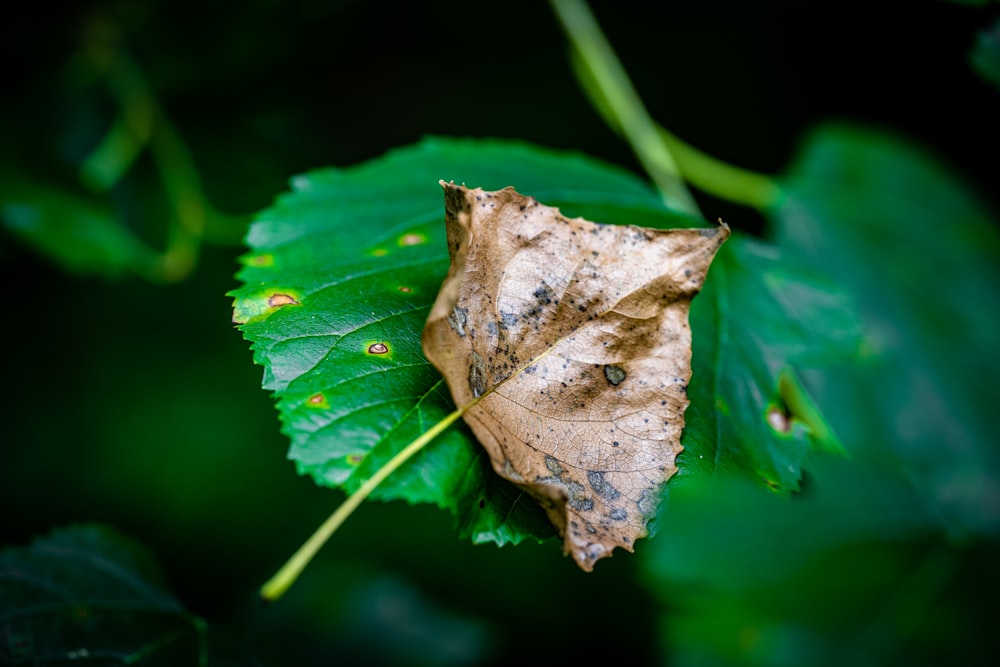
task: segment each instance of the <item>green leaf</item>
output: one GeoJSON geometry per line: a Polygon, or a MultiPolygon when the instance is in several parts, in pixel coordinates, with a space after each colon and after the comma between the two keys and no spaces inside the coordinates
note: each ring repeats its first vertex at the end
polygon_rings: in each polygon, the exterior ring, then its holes
{"type": "Polygon", "coordinates": [[[185,664],[207,664],[206,627],[201,619],[187,612],[167,589],[156,565],[147,550],[105,526],[95,525],[76,525],[62,528],[34,541],[30,546],[4,549],[0,554],[0,664],[63,664],[70,661],[152,665],[185,664]]]}
{"type": "Polygon", "coordinates": [[[734,237],[718,253],[702,292],[691,304],[693,370],[683,443],[686,449],[679,459],[680,470],[668,490],[709,475],[745,477],[779,491],[797,490],[803,461],[819,444],[814,438],[823,435],[792,416],[779,388],[782,373],[791,367],[802,369],[822,368],[852,358],[857,352],[858,331],[850,300],[834,285],[820,279],[814,272],[783,259],[775,246],[744,237],[734,237]],[[768,411],[776,411],[785,419],[792,417],[787,429],[777,429],[768,421],[768,411]]]}
{"type": "Polygon", "coordinates": [[[895,460],[926,494],[926,501],[948,518],[954,531],[1000,535],[1000,457],[994,444],[995,381],[1000,375],[1000,359],[996,354],[996,332],[1000,330],[1000,238],[996,216],[941,163],[902,139],[850,126],[827,126],[810,137],[787,179],[788,200],[775,212],[777,238],[783,252],[809,264],[846,289],[858,305],[864,333],[865,363],[841,367],[816,379],[817,398],[839,434],[861,455],[895,460]]]}
{"type": "MultiPolygon", "coordinates": [[[[646,582],[673,609],[663,647],[678,664],[797,665],[825,657],[823,664],[931,664],[980,661],[990,629],[977,599],[993,599],[982,587],[990,584],[1000,522],[1000,460],[990,435],[998,368],[994,337],[999,328],[1000,243],[995,216],[943,164],[902,139],[855,127],[832,124],[812,133],[784,180],[785,201],[772,212],[777,246],[786,266],[810,266],[813,287],[837,285],[837,292],[820,289],[810,298],[785,287],[777,292],[797,309],[813,306],[837,293],[860,327],[860,347],[849,363],[816,365],[809,360],[803,379],[850,455],[850,461],[822,458],[810,462],[802,493],[786,503],[732,475],[676,485],[657,522],[670,527],[670,538],[653,541],[642,555],[646,582]]],[[[802,323],[829,332],[845,324],[832,316],[808,315],[802,323]]],[[[772,318],[766,316],[746,332],[773,343],[772,318]]],[[[730,284],[714,273],[711,290],[730,284]]],[[[734,293],[731,304],[751,297],[734,293]]]]}
{"type": "MultiPolygon", "coordinates": [[[[516,143],[434,138],[357,167],[319,171],[294,179],[293,190],[257,218],[246,238],[251,249],[238,276],[243,285],[234,291],[234,319],[253,346],[255,361],[265,366],[264,387],[275,392],[284,431],[292,440],[289,456],[320,484],[352,491],[403,447],[454,409],[443,382],[422,356],[420,338],[425,319],[447,270],[441,179],[493,190],[510,185],[567,214],[604,222],[659,227],[702,226],[706,223],[669,211],[649,185],[626,172],[575,153],[561,153],[516,143]]],[[[710,272],[705,294],[694,301],[695,377],[690,389],[693,413],[684,441],[691,476],[722,470],[789,490],[796,487],[802,461],[812,445],[808,428],[776,433],[766,422],[769,405],[781,403],[778,378],[790,363],[820,364],[840,355],[851,334],[849,319],[841,316],[838,298],[808,283],[812,276],[782,262],[773,247],[734,237],[710,272]],[[804,319],[818,314],[825,318],[822,338],[816,339],[804,319]]],[[[377,491],[378,497],[436,504],[456,515],[460,532],[476,541],[510,542],[550,536],[553,529],[529,497],[497,477],[465,427],[456,425],[387,479],[377,491]]]]}
{"type": "MultiPolygon", "coordinates": [[[[566,212],[602,218],[691,225],[694,221],[671,217],[652,189],[625,173],[570,154],[558,155],[516,144],[428,139],[418,146],[393,152],[378,161],[350,169],[320,171],[295,179],[292,192],[259,216],[247,235],[251,250],[238,277],[245,285],[234,291],[234,318],[253,345],[255,360],[265,366],[264,387],[276,392],[285,433],[292,439],[290,457],[320,484],[353,490],[404,446],[454,409],[445,385],[422,355],[420,337],[424,321],[447,269],[440,179],[452,179],[494,189],[514,183],[549,204],[564,204],[566,212]],[[377,343],[386,346],[382,355],[369,352],[377,343]]],[[[528,535],[546,538],[553,530],[533,501],[493,473],[484,454],[464,426],[451,429],[377,489],[376,496],[434,503],[455,513],[461,532],[476,541],[516,542],[528,535]]]]}
{"type": "Polygon", "coordinates": [[[706,484],[678,488],[661,520],[670,526],[670,536],[652,541],[641,555],[646,584],[673,613],[664,621],[663,646],[672,664],[790,666],[803,664],[932,665],[952,660],[974,665],[984,644],[975,635],[988,633],[988,623],[969,602],[960,573],[969,570],[968,582],[987,575],[967,550],[934,539],[942,527],[913,486],[888,465],[828,460],[815,463],[804,493],[789,502],[733,478],[717,478],[706,484]]]}
{"type": "Polygon", "coordinates": [[[996,88],[1000,90],[1000,18],[991,27],[984,29],[977,34],[976,42],[969,56],[970,64],[982,77],[996,88]]]}
{"type": "Polygon", "coordinates": [[[0,192],[0,225],[70,272],[116,277],[130,270],[144,275],[156,261],[157,253],[125,228],[112,212],[68,191],[48,185],[24,183],[12,184],[8,181],[0,192]]]}

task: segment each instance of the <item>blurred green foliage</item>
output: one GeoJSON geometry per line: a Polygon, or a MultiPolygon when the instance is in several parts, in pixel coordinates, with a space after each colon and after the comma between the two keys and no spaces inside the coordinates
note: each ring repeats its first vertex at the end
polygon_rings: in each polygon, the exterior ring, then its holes
{"type": "MultiPolygon", "coordinates": [[[[853,174],[779,212],[759,212],[695,191],[705,215],[754,233],[781,219],[781,235],[828,213],[823,230],[868,212],[906,232],[904,241],[849,226],[830,240],[865,253],[837,265],[836,279],[867,297],[875,279],[907,289],[901,320],[871,293],[867,313],[892,319],[873,368],[802,377],[853,456],[847,463],[818,465],[799,502],[786,503],[719,480],[719,489],[690,485],[671,497],[656,538],[585,576],[548,545],[474,546],[456,539],[448,516],[431,508],[376,502],[363,507],[279,605],[255,606],[255,589],[342,498],[294,474],[271,402],[229,317],[244,220],[270,204],[292,175],[318,166],[355,164],[429,134],[509,137],[576,150],[640,171],[629,150],[590,108],[573,77],[558,25],[540,3],[391,3],[374,13],[369,2],[257,2],[229,4],[86,2],[60,11],[27,5],[0,26],[7,87],[0,111],[0,266],[6,283],[3,446],[0,450],[0,542],[16,552],[59,525],[104,522],[151,547],[179,603],[240,649],[236,664],[326,664],[331,655],[346,663],[468,665],[569,662],[609,653],[634,664],[930,664],[983,662],[996,612],[996,449],[987,436],[995,397],[995,264],[981,234],[959,240],[966,212],[996,231],[997,91],[968,62],[977,34],[995,21],[994,6],[925,1],[886,13],[878,3],[733,2],[677,6],[667,21],[649,20],[647,3],[593,2],[594,10],[655,119],[691,144],[737,165],[772,174],[791,164],[806,129],[831,116],[861,121],[902,134],[904,163],[914,142],[933,151],[920,184],[888,183],[899,164],[853,174]],[[838,413],[836,396],[862,389],[865,415],[838,413]],[[903,260],[884,263],[878,248],[910,248],[903,260]],[[108,62],[127,65],[110,77],[108,62]]],[[[829,267],[832,249],[797,244],[815,267],[829,267]]],[[[879,164],[870,154],[847,164],[879,164]]]]}
{"type": "Polygon", "coordinates": [[[991,350],[1000,327],[1000,312],[984,305],[1000,302],[1000,241],[995,214],[931,157],[889,135],[834,125],[811,135],[783,182],[786,196],[773,213],[775,234],[783,256],[811,265],[819,276],[847,292],[859,310],[863,343],[853,363],[809,369],[806,382],[849,452],[849,461],[825,457],[813,460],[801,494],[790,504],[762,495],[732,476],[675,487],[663,518],[674,539],[654,541],[645,565],[650,585],[674,611],[664,619],[668,651],[679,664],[800,665],[977,663],[983,656],[998,580],[986,563],[1000,555],[1000,450],[990,432],[998,365],[991,350]]]}
{"type": "Polygon", "coordinates": [[[990,27],[982,29],[978,34],[975,44],[970,53],[970,63],[982,77],[1000,90],[1000,17],[990,27]]]}

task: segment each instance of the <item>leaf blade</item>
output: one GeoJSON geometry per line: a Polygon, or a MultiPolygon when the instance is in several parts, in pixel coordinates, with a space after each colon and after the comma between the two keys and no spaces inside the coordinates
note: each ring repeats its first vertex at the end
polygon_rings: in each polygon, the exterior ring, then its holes
{"type": "MultiPolygon", "coordinates": [[[[301,472],[321,483],[351,492],[428,427],[455,408],[417,344],[425,315],[448,264],[438,189],[423,180],[452,177],[493,187],[516,183],[531,186],[568,215],[581,215],[604,222],[678,228],[701,226],[705,223],[667,210],[653,189],[632,175],[573,153],[552,152],[520,143],[433,139],[357,167],[324,170],[295,178],[293,189],[260,215],[246,237],[250,250],[238,275],[243,285],[232,292],[238,325],[252,345],[255,360],[265,366],[264,386],[276,394],[283,431],[292,439],[290,454],[301,472]],[[367,354],[370,345],[386,345],[383,354],[367,354]],[[401,187],[386,189],[387,180],[401,187]]],[[[546,539],[554,534],[544,515],[515,488],[497,478],[477,442],[464,426],[455,426],[399,470],[374,492],[373,497],[432,503],[454,514],[459,534],[478,542],[515,543],[525,538],[546,539]]],[[[708,385],[699,400],[704,419],[685,428],[682,478],[713,472],[699,463],[724,433],[712,431],[717,391],[708,385]]],[[[743,394],[721,400],[757,401],[742,411],[759,432],[771,394],[777,391],[777,374],[797,347],[778,345],[743,394]]],[[[783,488],[794,489],[807,446],[800,443],[803,433],[777,434],[764,430],[777,444],[762,456],[770,471],[778,466],[767,457],[795,455],[784,466],[783,488]]],[[[727,449],[719,451],[720,468],[761,481],[753,463],[754,440],[730,427],[727,449]]],[[[732,271],[751,283],[740,295],[781,272],[760,270],[761,262],[783,266],[773,247],[761,244],[742,254],[732,271]]],[[[695,341],[714,336],[715,316],[699,312],[699,299],[692,314],[695,341]]],[[[746,374],[746,363],[769,348],[747,344],[726,367],[726,373],[746,374]]],[[[754,312],[734,301],[742,332],[753,330],[754,312]]],[[[695,349],[695,379],[716,372],[695,349]]],[[[799,347],[825,343],[796,338],[799,347]]],[[[785,283],[795,284],[798,275],[791,269],[785,283]]],[[[772,301],[782,292],[772,286],[768,292],[772,301]]],[[[726,393],[740,388],[736,385],[719,388],[726,393]]]]}
{"type": "MultiPolygon", "coordinates": [[[[292,440],[290,452],[300,471],[318,482],[350,491],[422,431],[454,409],[448,395],[435,386],[440,377],[428,366],[419,349],[419,332],[447,265],[437,181],[444,176],[507,184],[512,181],[533,183],[555,200],[567,200],[572,209],[602,211],[622,220],[627,210],[661,225],[693,222],[669,213],[652,189],[624,172],[569,153],[553,153],[519,144],[430,138],[414,148],[396,150],[374,163],[341,170],[325,170],[294,179],[293,190],[260,215],[247,234],[250,251],[238,276],[244,286],[233,291],[235,320],[253,346],[255,361],[265,366],[264,387],[276,393],[284,431],[292,440]],[[391,361],[373,365],[367,347],[380,342],[389,345],[391,361]],[[392,395],[397,401],[377,406],[363,398],[369,394],[392,395]],[[355,381],[340,384],[330,379],[335,374],[355,381]],[[388,179],[396,185],[390,197],[384,185],[388,179]],[[330,250],[339,246],[348,250],[338,255],[330,250]]],[[[433,503],[456,514],[460,532],[476,541],[518,542],[528,536],[545,539],[552,533],[536,508],[522,502],[518,493],[497,482],[468,431],[459,427],[446,433],[378,489],[374,497],[433,503]]]]}

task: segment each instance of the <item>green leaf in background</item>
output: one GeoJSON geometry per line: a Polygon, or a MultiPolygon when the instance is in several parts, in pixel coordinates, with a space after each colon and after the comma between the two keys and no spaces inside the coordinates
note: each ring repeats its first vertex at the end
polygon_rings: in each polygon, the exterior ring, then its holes
{"type": "MultiPolygon", "coordinates": [[[[352,169],[320,171],[295,180],[294,190],[257,218],[246,239],[251,249],[238,276],[244,285],[234,291],[234,318],[253,345],[256,361],[265,366],[264,386],[276,393],[284,431],[292,440],[290,457],[319,483],[352,491],[396,453],[454,409],[442,381],[422,355],[420,341],[424,321],[447,269],[440,178],[495,190],[510,185],[568,213],[599,221],[673,227],[702,224],[670,211],[645,183],[622,171],[576,154],[563,154],[512,143],[432,139],[352,169]]],[[[851,348],[851,321],[843,316],[838,298],[809,284],[810,275],[782,264],[774,247],[734,237],[708,279],[708,295],[695,299],[700,313],[693,316],[697,384],[691,386],[694,413],[684,439],[691,476],[720,469],[785,491],[797,488],[801,464],[812,443],[801,429],[785,433],[768,426],[767,408],[781,402],[777,379],[788,363],[829,363],[851,348]],[[811,317],[820,317],[822,337],[813,337],[811,317]]],[[[434,503],[456,514],[462,534],[502,544],[553,533],[531,498],[494,475],[482,450],[464,427],[452,428],[391,477],[376,491],[381,498],[434,503]]]]}
{"type": "Polygon", "coordinates": [[[1000,19],[996,19],[992,27],[984,29],[978,33],[974,47],[969,55],[969,59],[972,66],[981,76],[995,87],[1000,90],[1000,19]]]}
{"type": "Polygon", "coordinates": [[[787,179],[788,199],[775,214],[777,240],[783,251],[806,262],[849,291],[860,307],[868,362],[820,375],[812,386],[832,423],[857,456],[893,460],[957,534],[1000,535],[1000,460],[995,433],[996,382],[1000,375],[1000,361],[995,352],[1000,327],[1000,239],[996,215],[945,166],[902,139],[848,126],[827,126],[810,137],[787,179]]]}
{"type": "MultiPolygon", "coordinates": [[[[811,369],[802,376],[849,453],[851,460],[821,459],[811,463],[803,494],[786,503],[730,476],[675,488],[658,522],[670,528],[670,539],[655,540],[642,555],[648,582],[672,612],[663,634],[664,648],[678,664],[781,665],[969,664],[981,658],[989,631],[991,589],[1000,523],[1000,457],[990,432],[998,373],[994,339],[1000,328],[1000,243],[995,216],[939,162],[903,140],[855,127],[831,125],[813,134],[784,180],[786,199],[773,213],[778,248],[791,264],[810,266],[818,282],[838,285],[857,310],[863,343],[853,363],[811,369]]],[[[819,327],[838,327],[837,320],[811,319],[819,327]]]]}
{"type": "Polygon", "coordinates": [[[147,550],[112,530],[99,525],[76,525],[56,530],[26,547],[11,547],[0,552],[0,664],[62,664],[75,661],[91,664],[208,665],[205,621],[187,612],[167,589],[157,566],[147,550]]]}
{"type": "Polygon", "coordinates": [[[940,521],[929,512],[918,491],[890,467],[827,460],[814,464],[805,493],[788,503],[732,478],[678,488],[661,520],[670,526],[670,536],[652,541],[641,555],[646,582],[668,612],[661,619],[663,651],[677,665],[752,665],[766,667],[809,665],[910,665],[977,664],[988,632],[991,601],[971,593],[988,584],[988,563],[996,558],[996,549],[981,554],[939,540],[940,521]]]}
{"type": "Polygon", "coordinates": [[[693,371],[688,393],[690,399],[678,475],[666,488],[670,491],[711,474],[747,478],[781,492],[797,490],[803,462],[813,449],[839,449],[835,443],[816,441],[828,430],[821,424],[806,424],[800,415],[792,414],[779,385],[782,373],[792,367],[799,369],[824,368],[854,358],[858,348],[858,328],[848,296],[803,266],[785,260],[776,246],[738,236],[725,244],[714,262],[702,293],[693,301],[691,310],[693,371]],[[786,428],[776,428],[768,421],[769,411],[785,420],[792,417],[786,428]]]}
{"type": "Polygon", "coordinates": [[[111,277],[130,271],[146,274],[157,258],[157,253],[125,228],[112,212],[68,191],[52,186],[22,182],[13,184],[8,181],[0,192],[0,225],[69,271],[82,274],[94,274],[111,277]]]}

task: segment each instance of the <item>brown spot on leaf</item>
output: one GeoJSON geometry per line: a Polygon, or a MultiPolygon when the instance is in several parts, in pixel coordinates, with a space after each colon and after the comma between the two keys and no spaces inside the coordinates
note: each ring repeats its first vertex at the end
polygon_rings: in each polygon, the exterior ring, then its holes
{"type": "Polygon", "coordinates": [[[413,291],[411,287],[405,286],[399,286],[398,290],[401,292],[406,293],[410,293],[413,291]]]}
{"type": "Polygon", "coordinates": [[[420,245],[426,243],[427,239],[426,235],[417,233],[407,233],[400,237],[398,242],[400,246],[407,246],[420,245]]]}
{"type": "Polygon", "coordinates": [[[261,268],[274,266],[275,260],[273,254],[269,253],[261,253],[263,254],[251,255],[244,258],[244,263],[250,266],[261,268]]]}
{"type": "Polygon", "coordinates": [[[508,188],[490,193],[442,182],[445,196],[445,222],[451,266],[423,330],[423,352],[445,378],[456,405],[467,408],[463,417],[489,455],[495,471],[533,495],[564,539],[564,548],[585,571],[620,547],[631,552],[635,540],[647,534],[647,522],[656,512],[663,484],[674,474],[688,400],[682,391],[664,401],[664,378],[674,378],[681,387],[690,380],[691,339],[687,310],[702,281],[692,282],[683,272],[690,267],[693,276],[704,276],[716,252],[729,235],[729,228],[661,230],[599,224],[566,216],[508,188]]]}
{"type": "Polygon", "coordinates": [[[312,405],[321,405],[325,402],[325,398],[322,393],[317,393],[312,396],[308,399],[308,403],[312,405]]]}
{"type": "Polygon", "coordinates": [[[485,393],[487,385],[487,371],[485,363],[478,353],[473,350],[468,379],[469,386],[473,398],[477,398],[485,393]]]}
{"type": "Polygon", "coordinates": [[[289,305],[299,305],[299,301],[298,301],[290,295],[282,293],[274,293],[268,299],[268,307],[279,307],[289,305]]]}
{"type": "Polygon", "coordinates": [[[382,342],[378,342],[376,343],[372,343],[367,349],[367,353],[375,355],[383,355],[388,353],[389,349],[388,345],[382,342]]]}

